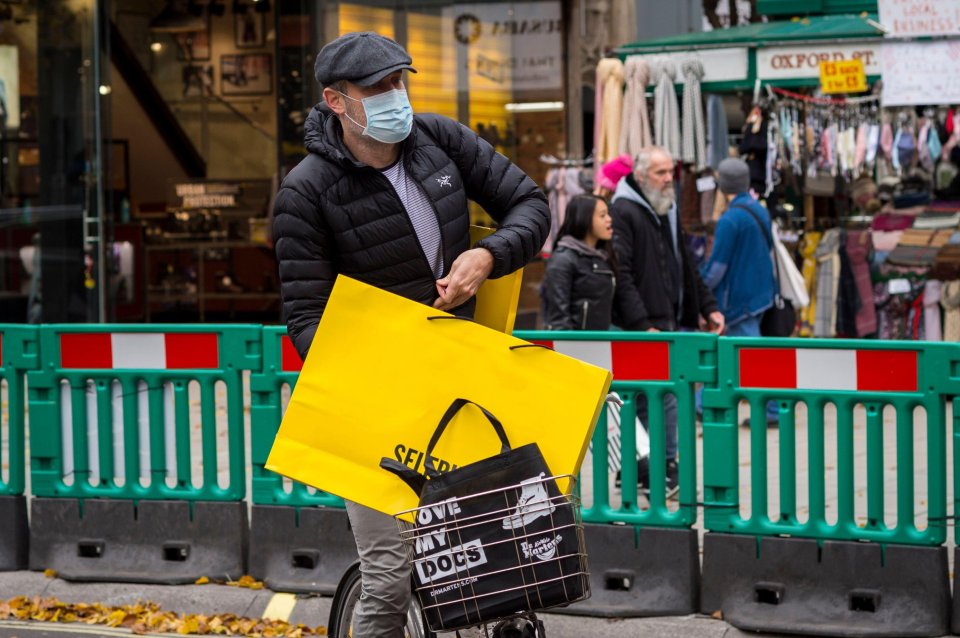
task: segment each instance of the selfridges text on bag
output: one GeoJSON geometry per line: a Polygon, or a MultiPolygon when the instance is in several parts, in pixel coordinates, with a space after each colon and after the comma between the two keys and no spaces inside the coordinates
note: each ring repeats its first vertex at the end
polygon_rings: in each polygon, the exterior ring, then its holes
{"type": "Polygon", "coordinates": [[[586,598],[589,594],[589,579],[578,501],[561,492],[535,442],[512,449],[499,419],[477,404],[463,398],[454,400],[440,420],[426,450],[427,478],[393,459],[384,458],[380,466],[400,476],[419,496],[419,506],[411,512],[398,513],[398,524],[414,573],[415,590],[432,631],[446,631],[469,627],[522,612],[558,606],[586,598]],[[450,422],[469,403],[483,412],[503,446],[499,454],[441,474],[433,466],[431,453],[450,422]],[[414,524],[401,520],[413,514],[414,524]]]}

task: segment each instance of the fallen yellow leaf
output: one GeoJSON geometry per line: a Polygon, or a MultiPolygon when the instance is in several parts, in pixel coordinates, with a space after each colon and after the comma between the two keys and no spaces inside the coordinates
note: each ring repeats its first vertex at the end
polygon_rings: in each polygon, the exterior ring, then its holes
{"type": "MultiPolygon", "coordinates": [[[[11,617],[65,623],[74,622],[130,629],[132,635],[142,635],[150,632],[189,635],[205,634],[247,636],[251,638],[305,638],[327,635],[324,627],[310,628],[303,625],[292,625],[286,622],[240,617],[233,614],[211,615],[177,614],[163,610],[155,603],[150,602],[114,607],[105,606],[99,603],[64,603],[54,598],[27,597],[19,596],[6,601],[0,599],[0,619],[11,617]]],[[[255,588],[263,584],[250,577],[236,581],[235,585],[255,588]]]]}
{"type": "Polygon", "coordinates": [[[210,581],[208,577],[204,576],[197,579],[194,584],[201,585],[208,584],[210,581]]]}
{"type": "Polygon", "coordinates": [[[57,575],[57,571],[53,569],[47,568],[49,569],[45,569],[43,573],[45,577],[51,578],[55,578],[57,575]]]}

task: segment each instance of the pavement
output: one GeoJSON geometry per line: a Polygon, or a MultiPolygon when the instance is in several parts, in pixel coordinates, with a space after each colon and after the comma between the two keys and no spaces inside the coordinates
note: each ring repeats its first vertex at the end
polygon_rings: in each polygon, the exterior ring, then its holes
{"type": "MultiPolygon", "coordinates": [[[[147,601],[159,604],[163,610],[186,614],[233,614],[255,618],[261,617],[271,604],[282,613],[289,611],[286,620],[293,624],[301,623],[310,627],[327,626],[331,597],[297,595],[291,609],[284,599],[293,595],[212,584],[202,585],[168,586],[121,583],[72,583],[56,578],[48,578],[40,572],[0,572],[0,599],[9,599],[16,595],[52,597],[66,603],[99,603],[105,606],[132,605],[147,601]]],[[[741,632],[722,621],[700,615],[626,619],[607,619],[549,613],[543,615],[548,638],[581,638],[585,636],[600,638],[628,637],[645,638],[731,638],[751,636],[760,637],[774,635],[741,632]]],[[[44,623],[11,621],[0,621],[0,638],[63,638],[99,636],[131,636],[130,629],[83,625],[76,623],[44,623]]],[[[169,638],[171,634],[145,634],[163,636],[169,638]]]]}
{"type": "MultiPolygon", "coordinates": [[[[0,602],[19,595],[53,597],[67,603],[99,603],[112,606],[149,602],[157,603],[165,610],[183,614],[232,614],[257,618],[265,613],[285,615],[288,621],[315,627],[327,625],[331,598],[319,596],[303,596],[217,585],[160,586],[122,583],[71,583],[35,572],[0,572],[0,602]]],[[[775,635],[743,632],[718,619],[700,615],[650,618],[606,619],[550,613],[543,615],[549,638],[579,638],[583,636],[727,638],[775,635]]],[[[130,630],[88,625],[0,621],[0,638],[27,638],[77,636],[130,636],[130,630]]],[[[927,525],[927,448],[925,415],[919,410],[914,416],[913,457],[915,492],[913,498],[915,520],[921,528],[927,525]]],[[[885,413],[884,444],[884,484],[886,519],[892,525],[897,519],[897,495],[896,462],[897,430],[894,413],[885,413]]],[[[855,512],[858,520],[866,516],[866,415],[861,407],[854,414],[855,512]]],[[[837,439],[836,414],[828,406],[824,427],[828,523],[837,513],[837,439]]],[[[801,405],[798,409],[796,434],[797,514],[802,521],[809,511],[806,416],[801,405]]],[[[767,510],[775,520],[779,512],[779,438],[777,429],[767,431],[767,510]]],[[[748,518],[753,511],[751,497],[750,430],[741,427],[739,440],[741,513],[748,518]]],[[[218,405],[218,439],[224,439],[227,433],[222,421],[226,411],[218,405]]],[[[952,446],[943,441],[948,457],[948,476],[952,476],[952,446]]],[[[198,445],[201,431],[198,413],[192,432],[198,445]]],[[[952,563],[954,537],[952,527],[948,534],[949,555],[952,563]]],[[[582,495],[587,506],[592,498],[588,485],[583,485],[582,495]]],[[[947,503],[953,503],[952,481],[947,481],[947,503]]],[[[698,466],[703,457],[702,440],[698,437],[698,466]]],[[[589,456],[582,475],[590,476],[589,456]]],[[[953,419],[947,403],[947,424],[953,419]]],[[[702,536],[703,529],[700,521],[696,526],[702,536]]],[[[748,415],[743,405],[740,417],[748,415]]]]}

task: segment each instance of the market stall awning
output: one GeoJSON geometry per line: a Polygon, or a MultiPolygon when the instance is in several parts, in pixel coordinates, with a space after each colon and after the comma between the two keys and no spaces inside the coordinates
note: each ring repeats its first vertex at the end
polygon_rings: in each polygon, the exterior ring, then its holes
{"type": "Polygon", "coordinates": [[[668,55],[678,63],[690,58],[699,59],[705,66],[704,89],[716,91],[751,89],[757,79],[776,86],[805,86],[819,83],[819,61],[849,59],[855,57],[863,58],[868,76],[879,77],[879,48],[884,36],[875,14],[818,16],[746,25],[738,27],[645,40],[625,45],[614,51],[622,60],[631,55],[668,55]]]}

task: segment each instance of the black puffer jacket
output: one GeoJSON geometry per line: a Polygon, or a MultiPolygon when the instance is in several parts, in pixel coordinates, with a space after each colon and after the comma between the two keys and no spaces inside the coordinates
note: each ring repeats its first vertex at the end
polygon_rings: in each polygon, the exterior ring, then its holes
{"type": "MultiPolygon", "coordinates": [[[[279,265],[284,314],[290,336],[301,357],[305,357],[337,275],[342,274],[431,306],[438,297],[434,276],[405,209],[387,178],[378,170],[356,161],[343,144],[340,121],[325,105],[315,107],[306,121],[305,143],[309,154],[285,178],[275,200],[273,233],[279,265]]],[[[419,115],[410,136],[402,144],[402,160],[408,174],[423,188],[437,215],[442,236],[444,277],[458,255],[470,248],[467,198],[477,201],[498,223],[498,231],[477,243],[494,254],[493,279],[519,269],[538,253],[549,230],[550,216],[546,198],[532,180],[468,128],[438,115],[419,115]]],[[[474,304],[472,300],[455,311],[459,315],[471,316],[474,304]]]]}
{"type": "Polygon", "coordinates": [[[614,244],[618,261],[618,284],[615,296],[615,322],[625,330],[647,330],[651,327],[661,331],[675,331],[681,328],[697,329],[699,316],[705,318],[718,309],[715,297],[703,281],[687,250],[685,233],[678,227],[676,241],[680,255],[679,269],[682,280],[682,307],[677,309],[676,300],[681,296],[670,270],[676,268],[674,251],[667,243],[660,224],[669,224],[667,218],[657,216],[642,194],[632,175],[628,175],[618,186],[610,211],[614,230],[614,244]]]}
{"type": "Polygon", "coordinates": [[[608,330],[610,326],[615,284],[615,274],[608,260],[598,255],[598,251],[592,251],[561,241],[548,260],[543,286],[544,322],[548,330],[608,330]]]}

